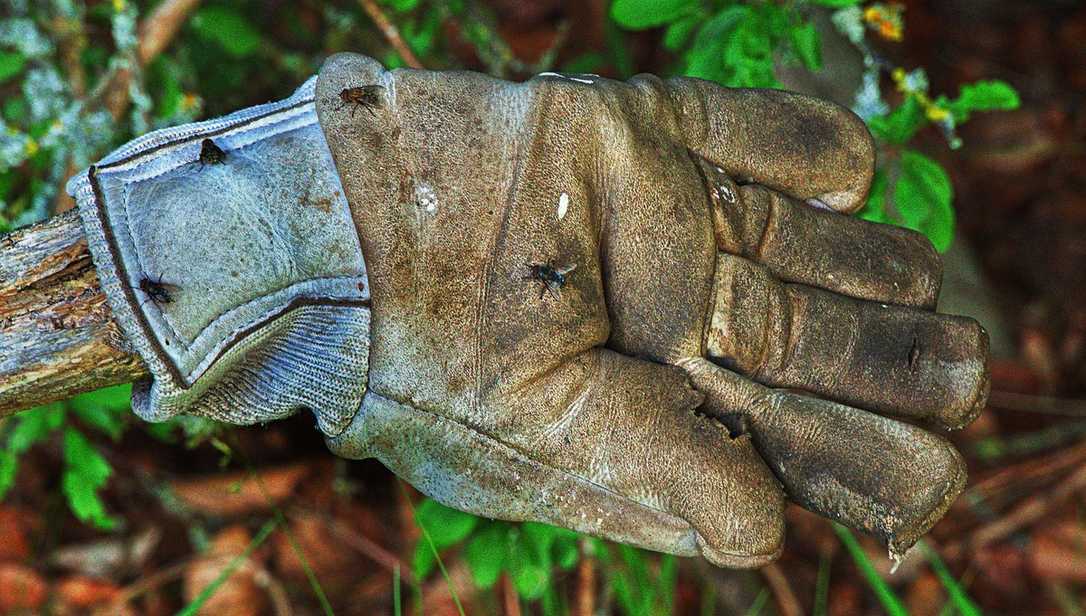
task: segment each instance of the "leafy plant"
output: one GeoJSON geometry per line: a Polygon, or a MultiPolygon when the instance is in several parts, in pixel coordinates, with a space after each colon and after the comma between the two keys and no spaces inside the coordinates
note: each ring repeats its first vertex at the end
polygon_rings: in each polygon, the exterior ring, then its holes
{"type": "Polygon", "coordinates": [[[432,574],[438,565],[438,558],[459,549],[470,570],[475,584],[483,590],[492,588],[504,573],[522,600],[539,603],[543,615],[564,613],[565,599],[557,594],[555,583],[558,577],[576,567],[582,556],[582,550],[600,563],[606,585],[622,614],[629,616],[645,616],[670,613],[677,581],[678,561],[674,556],[652,554],[624,545],[614,545],[602,540],[584,537],[574,531],[539,523],[512,523],[482,518],[447,507],[427,497],[415,509],[416,522],[425,534],[416,545],[413,560],[414,576],[420,580],[432,574]]]}
{"type": "Polygon", "coordinates": [[[88,432],[98,432],[114,440],[120,439],[128,413],[131,387],[126,384],[80,395],[66,401],[47,405],[21,413],[6,422],[5,446],[0,451],[0,501],[4,498],[14,484],[21,456],[36,445],[59,434],[64,466],[61,477],[61,489],[73,514],[80,520],[103,529],[113,529],[118,521],[108,514],[100,494],[112,474],[112,467],[87,435],[88,432]]]}
{"type": "Polygon", "coordinates": [[[433,550],[424,537],[417,545],[414,554],[413,568],[416,579],[422,579],[431,574],[437,565],[435,550],[439,552],[463,544],[463,556],[479,588],[488,589],[495,585],[503,573],[507,575],[520,597],[528,601],[543,600],[546,610],[560,602],[554,592],[553,577],[558,572],[571,570],[578,563],[577,532],[538,523],[514,524],[481,518],[446,507],[431,499],[424,499],[416,509],[416,521],[433,543],[433,550]]]}
{"type": "Polygon", "coordinates": [[[1020,104],[1016,91],[1002,81],[982,81],[962,86],[958,98],[929,97],[927,77],[922,69],[908,72],[881,59],[866,42],[869,31],[889,41],[900,41],[904,33],[900,6],[875,2],[861,8],[861,0],[814,0],[780,3],[759,0],[718,2],[702,0],[614,0],[610,15],[622,27],[634,30],[664,27],[663,45],[679,56],[678,74],[711,80],[732,87],[781,87],[775,73],[779,62],[798,64],[813,72],[822,69],[821,36],[812,19],[816,10],[833,10],[832,23],[863,55],[867,73],[852,105],[880,142],[879,168],[870,198],[860,215],[870,220],[901,225],[925,233],[939,251],[946,251],[954,236],[953,192],[947,172],[938,162],[906,146],[925,125],[935,124],[945,135],[952,150],[962,145],[955,130],[975,112],[1014,109],[1020,104]],[[901,94],[901,102],[892,108],[883,100],[879,82],[885,72],[901,94]]]}

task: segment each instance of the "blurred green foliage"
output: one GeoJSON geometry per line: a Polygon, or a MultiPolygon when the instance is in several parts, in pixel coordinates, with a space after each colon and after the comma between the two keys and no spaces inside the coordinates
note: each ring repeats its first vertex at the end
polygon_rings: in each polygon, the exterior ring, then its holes
{"type": "Polygon", "coordinates": [[[66,401],[47,405],[23,412],[7,420],[0,430],[0,438],[7,439],[0,455],[0,500],[4,497],[14,484],[21,456],[37,444],[55,437],[61,438],[63,457],[61,488],[71,510],[78,519],[103,529],[113,529],[118,521],[108,514],[99,493],[113,472],[111,465],[85,434],[92,431],[104,435],[114,441],[119,440],[129,413],[131,386],[122,385],[80,395],[66,401]]]}
{"type": "Polygon", "coordinates": [[[620,611],[627,616],[652,616],[671,612],[678,573],[677,560],[674,556],[653,554],[625,545],[616,545],[562,528],[530,522],[516,524],[482,518],[447,507],[431,499],[424,499],[415,510],[415,520],[425,535],[416,546],[413,562],[413,572],[416,579],[424,579],[436,570],[440,558],[458,549],[479,588],[491,589],[504,573],[523,601],[537,602],[542,613],[547,616],[570,613],[567,598],[560,593],[558,580],[577,566],[583,556],[594,557],[603,573],[604,584],[620,611]]]}
{"type": "MultiPolygon", "coordinates": [[[[4,499],[15,483],[21,458],[37,445],[56,441],[62,454],[61,490],[73,514],[77,519],[104,530],[117,528],[119,520],[108,514],[101,494],[113,472],[112,466],[94,441],[104,438],[114,443],[119,441],[128,427],[136,422],[130,412],[131,385],[119,385],[82,394],[62,402],[53,403],[22,412],[0,421],[0,502],[4,499]]],[[[153,437],[168,443],[177,443],[183,436],[187,446],[192,447],[211,439],[221,432],[223,425],[209,420],[191,417],[182,417],[168,422],[153,424],[137,422],[153,437]]]]}

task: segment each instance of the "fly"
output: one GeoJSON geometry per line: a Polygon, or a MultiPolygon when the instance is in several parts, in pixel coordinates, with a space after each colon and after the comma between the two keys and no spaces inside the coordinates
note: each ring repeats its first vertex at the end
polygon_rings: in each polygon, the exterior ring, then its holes
{"type": "Polygon", "coordinates": [[[148,296],[141,305],[149,300],[159,305],[171,304],[174,300],[174,294],[181,290],[178,286],[163,282],[160,276],[157,280],[153,280],[149,277],[142,278],[139,283],[139,288],[148,296]]]}
{"type": "Polygon", "coordinates": [[[202,169],[204,165],[211,165],[224,164],[226,157],[226,152],[216,145],[214,141],[209,138],[202,139],[199,160],[202,169]]]}
{"type": "Polygon", "coordinates": [[[541,284],[540,295],[540,300],[548,291],[554,299],[559,300],[561,296],[561,289],[566,283],[569,274],[576,269],[576,264],[564,266],[556,266],[548,262],[541,263],[534,262],[527,265],[520,279],[537,281],[541,284]]]}
{"type": "Polygon", "coordinates": [[[352,105],[351,116],[353,119],[354,111],[359,107],[364,107],[373,117],[377,117],[374,108],[381,106],[380,92],[384,89],[381,85],[368,85],[346,88],[339,93],[341,104],[337,110],[341,109],[346,105],[352,105]]]}

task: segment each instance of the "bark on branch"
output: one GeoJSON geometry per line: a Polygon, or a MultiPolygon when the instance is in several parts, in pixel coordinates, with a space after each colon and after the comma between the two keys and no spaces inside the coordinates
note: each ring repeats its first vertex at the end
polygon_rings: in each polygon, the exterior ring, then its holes
{"type": "Polygon", "coordinates": [[[128,344],[115,322],[98,281],[79,220],[75,212],[68,212],[44,222],[0,237],[0,416],[102,387],[131,381],[147,375],[147,370],[128,344]]]}

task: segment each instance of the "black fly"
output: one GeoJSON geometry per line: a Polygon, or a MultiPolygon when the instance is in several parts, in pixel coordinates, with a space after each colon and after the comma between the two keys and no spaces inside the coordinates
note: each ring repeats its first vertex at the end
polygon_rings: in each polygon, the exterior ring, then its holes
{"type": "Polygon", "coordinates": [[[214,165],[224,163],[226,158],[226,152],[216,145],[213,140],[209,138],[204,138],[201,143],[201,148],[199,157],[199,161],[202,169],[204,165],[214,165]]]}
{"type": "Polygon", "coordinates": [[[346,105],[352,105],[351,116],[353,119],[354,111],[359,107],[364,107],[372,116],[377,117],[373,109],[381,106],[380,92],[384,89],[383,86],[375,85],[368,85],[342,89],[339,95],[341,103],[337,110],[341,109],[346,105]]]}
{"type": "Polygon", "coordinates": [[[149,277],[142,278],[139,283],[139,288],[147,295],[147,299],[142,302],[141,306],[148,300],[160,305],[171,304],[174,300],[174,294],[181,290],[175,285],[162,282],[161,275],[157,280],[153,280],[149,277]]]}
{"type": "Polygon", "coordinates": [[[544,263],[534,262],[527,265],[521,279],[526,280],[534,280],[541,283],[540,300],[548,291],[557,301],[561,296],[561,289],[566,283],[568,275],[576,269],[576,264],[564,266],[555,266],[548,262],[544,263]]]}

